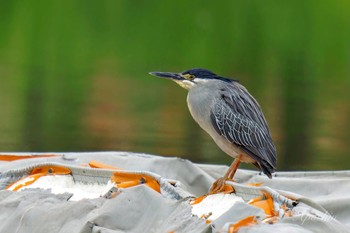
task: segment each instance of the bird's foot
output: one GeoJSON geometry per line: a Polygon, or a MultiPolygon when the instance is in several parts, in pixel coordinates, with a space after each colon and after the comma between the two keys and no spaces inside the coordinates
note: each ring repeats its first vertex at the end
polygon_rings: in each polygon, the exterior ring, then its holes
{"type": "Polygon", "coordinates": [[[214,182],[209,191],[208,195],[220,193],[232,193],[234,191],[232,186],[228,185],[225,184],[226,181],[234,181],[228,178],[222,177],[220,178],[214,182]]]}

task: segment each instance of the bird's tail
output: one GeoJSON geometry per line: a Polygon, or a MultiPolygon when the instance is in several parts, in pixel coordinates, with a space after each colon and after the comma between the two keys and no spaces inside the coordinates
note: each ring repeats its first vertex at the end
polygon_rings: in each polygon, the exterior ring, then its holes
{"type": "Polygon", "coordinates": [[[265,162],[260,163],[256,162],[254,165],[258,168],[266,175],[271,179],[272,179],[272,173],[276,172],[275,171],[275,167],[274,167],[270,164],[269,163],[264,161],[265,162]]]}

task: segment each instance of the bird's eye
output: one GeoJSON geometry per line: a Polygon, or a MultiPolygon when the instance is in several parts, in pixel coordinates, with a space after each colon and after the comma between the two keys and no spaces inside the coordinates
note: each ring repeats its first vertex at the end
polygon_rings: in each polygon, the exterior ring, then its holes
{"type": "Polygon", "coordinates": [[[183,75],[184,78],[188,80],[192,80],[196,77],[195,76],[190,74],[187,74],[183,75]]]}

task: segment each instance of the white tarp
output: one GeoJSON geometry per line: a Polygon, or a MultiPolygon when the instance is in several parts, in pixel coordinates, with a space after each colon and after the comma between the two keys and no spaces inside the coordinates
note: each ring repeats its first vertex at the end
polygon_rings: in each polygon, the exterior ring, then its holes
{"type": "MultiPolygon", "coordinates": [[[[260,209],[241,201],[234,204],[219,217],[209,224],[204,220],[192,215],[192,207],[187,199],[192,196],[199,196],[206,193],[213,182],[224,174],[227,166],[195,164],[181,158],[171,158],[124,152],[96,152],[94,153],[65,153],[58,157],[27,159],[10,162],[0,162],[0,223],[0,232],[14,232],[18,233],[37,232],[79,232],[83,233],[98,232],[189,232],[223,231],[227,230],[229,225],[246,216],[256,216],[263,215],[260,209]],[[127,188],[114,198],[110,199],[102,198],[83,199],[75,201],[67,201],[72,197],[71,193],[52,194],[49,190],[31,189],[15,192],[3,190],[10,184],[22,177],[32,168],[41,164],[63,164],[72,167],[74,181],[84,182],[106,183],[112,171],[104,170],[97,171],[86,168],[78,168],[81,164],[85,164],[92,160],[96,160],[100,162],[126,170],[150,173],[162,184],[162,195],[143,185],[127,188]],[[176,187],[169,185],[168,180],[178,181],[176,187]]],[[[240,228],[239,232],[350,232],[350,171],[324,172],[278,172],[271,180],[257,172],[239,169],[235,177],[237,184],[231,183],[237,192],[243,199],[262,189],[298,199],[299,204],[293,208],[294,215],[290,217],[281,216],[275,224],[260,223],[249,227],[240,228]],[[255,188],[246,188],[247,183],[263,183],[263,187],[255,188]]],[[[96,188],[95,192],[101,192],[96,188]]]]}

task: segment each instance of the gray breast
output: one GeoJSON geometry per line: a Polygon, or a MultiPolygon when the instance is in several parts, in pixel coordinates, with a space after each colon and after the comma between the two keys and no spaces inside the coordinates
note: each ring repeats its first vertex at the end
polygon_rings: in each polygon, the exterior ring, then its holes
{"type": "Polygon", "coordinates": [[[199,86],[196,86],[189,90],[187,98],[187,103],[191,114],[194,119],[205,131],[211,135],[214,130],[210,120],[211,110],[215,103],[219,98],[215,93],[215,89],[217,89],[217,85],[209,84],[203,84],[199,86]]]}

